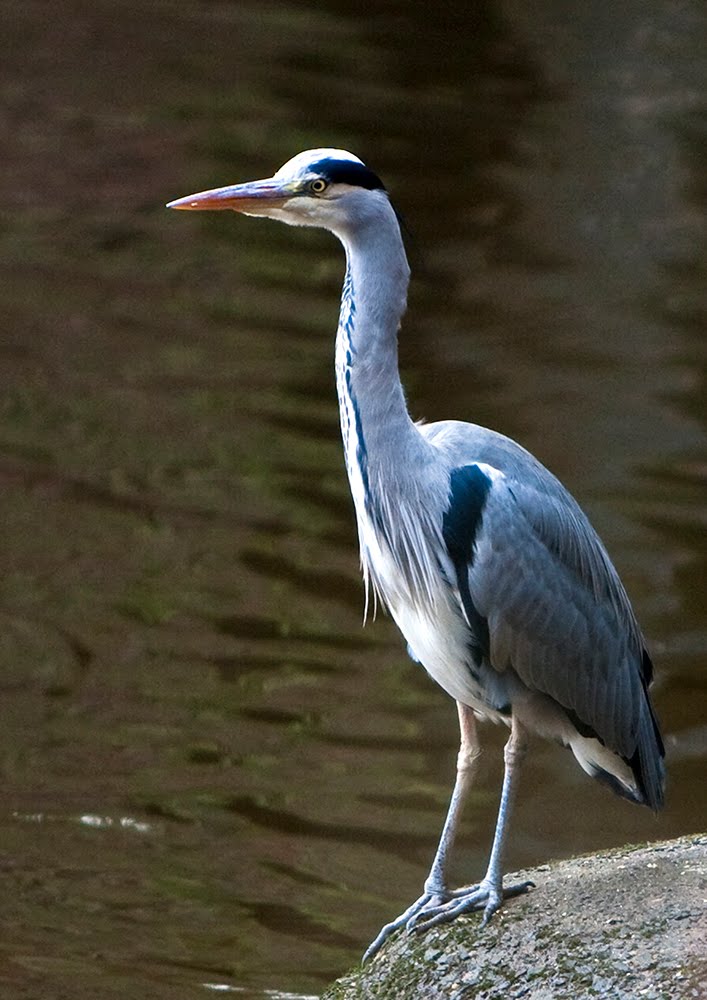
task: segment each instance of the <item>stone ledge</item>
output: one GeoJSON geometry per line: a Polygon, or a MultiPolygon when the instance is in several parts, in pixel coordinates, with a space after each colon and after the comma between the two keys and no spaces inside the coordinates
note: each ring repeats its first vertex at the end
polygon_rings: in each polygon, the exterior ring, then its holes
{"type": "Polygon", "coordinates": [[[598,997],[613,1000],[682,1000],[707,997],[707,836],[695,835],[661,843],[626,848],[568,860],[506,876],[508,882],[531,878],[538,886],[527,895],[507,902],[487,928],[480,930],[480,914],[474,914],[419,936],[395,935],[372,962],[331,985],[321,1000],[515,1000],[581,1000],[598,997]]]}

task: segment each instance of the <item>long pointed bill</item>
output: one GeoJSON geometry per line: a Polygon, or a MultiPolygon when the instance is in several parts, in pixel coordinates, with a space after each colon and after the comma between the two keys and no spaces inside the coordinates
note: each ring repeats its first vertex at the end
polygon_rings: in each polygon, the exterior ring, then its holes
{"type": "Polygon", "coordinates": [[[166,207],[171,209],[201,211],[212,210],[232,210],[240,212],[257,214],[268,207],[278,207],[297,193],[293,185],[280,182],[273,179],[266,179],[213,189],[193,194],[170,202],[166,207]]]}

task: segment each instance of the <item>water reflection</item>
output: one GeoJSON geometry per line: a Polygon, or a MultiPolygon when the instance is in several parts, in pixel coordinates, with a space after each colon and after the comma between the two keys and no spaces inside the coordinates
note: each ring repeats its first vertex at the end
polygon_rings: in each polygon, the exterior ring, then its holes
{"type": "MultiPolygon", "coordinates": [[[[207,990],[257,997],[317,992],[356,958],[379,925],[414,897],[426,872],[449,794],[456,744],[454,709],[406,656],[384,617],[363,630],[353,517],[340,452],[331,359],[342,259],[326,235],[220,216],[174,220],[160,205],[187,190],[269,173],[298,149],[329,143],[354,149],[382,173],[408,219],[415,279],[400,349],[411,408],[428,419],[455,416],[489,424],[520,439],[552,467],[586,505],[618,563],[658,656],[658,704],[669,735],[669,807],[658,822],[592,786],[559,749],[538,744],[527,768],[510,862],[519,865],[629,841],[690,832],[704,823],[704,544],[703,152],[694,114],[703,82],[699,4],[586,5],[486,3],[463,7],[379,4],[368,13],[334,0],[316,5],[134,3],[129,17],[102,3],[47,20],[40,5],[9,3],[1,13],[6,52],[0,64],[6,132],[0,358],[0,464],[4,559],[0,604],[3,699],[3,873],[7,884],[2,995],[44,994],[47,981],[75,996],[204,996],[207,990]]],[[[502,733],[494,730],[457,863],[460,879],[481,871],[496,806],[502,733]]]]}

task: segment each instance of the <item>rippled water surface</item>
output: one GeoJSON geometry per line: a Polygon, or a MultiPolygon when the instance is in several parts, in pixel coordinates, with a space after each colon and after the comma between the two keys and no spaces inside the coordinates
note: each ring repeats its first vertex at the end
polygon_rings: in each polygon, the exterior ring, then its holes
{"type": "MultiPolygon", "coordinates": [[[[408,222],[415,279],[400,348],[410,407],[416,416],[467,418],[509,433],[537,453],[583,502],[618,564],[656,656],[656,700],[667,734],[670,780],[667,808],[661,818],[610,797],[555,746],[537,744],[524,776],[509,855],[511,867],[631,841],[688,833],[705,826],[705,514],[704,137],[698,117],[704,82],[703,8],[695,2],[459,4],[380,3],[364,16],[356,3],[66,2],[51,15],[39,0],[9,0],[0,11],[3,171],[0,180],[0,513],[3,559],[0,599],[2,935],[0,939],[0,990],[4,997],[174,997],[315,995],[358,957],[379,926],[417,896],[436,843],[452,781],[457,738],[454,706],[404,654],[404,645],[384,616],[364,629],[353,517],[340,452],[331,358],[343,254],[330,236],[227,215],[178,216],[162,210],[165,201],[201,188],[269,174],[299,149],[326,144],[352,148],[381,173],[408,222]]],[[[457,877],[469,881],[485,866],[499,787],[503,733],[486,728],[488,752],[457,860],[457,877]]]]}

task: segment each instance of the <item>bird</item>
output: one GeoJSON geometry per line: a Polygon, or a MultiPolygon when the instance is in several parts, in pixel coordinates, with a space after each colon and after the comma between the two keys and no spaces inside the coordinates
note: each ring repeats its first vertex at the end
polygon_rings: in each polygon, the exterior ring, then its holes
{"type": "Polygon", "coordinates": [[[659,811],[664,802],[664,745],[649,691],[654,667],[625,589],[603,544],[577,502],[554,475],[518,443],[499,432],[463,421],[415,422],[410,415],[399,373],[398,336],[406,304],[410,273],[399,218],[381,179],[359,157],[339,148],[319,148],[298,153],[269,178],[202,191],[167,203],[167,208],[192,211],[225,210],[331,231],[344,246],[346,261],[335,347],[336,381],[344,455],[357,524],[366,609],[371,598],[384,604],[406,641],[408,653],[456,701],[460,733],[455,782],[436,853],[419,898],[381,930],[363,956],[370,960],[399,928],[416,933],[480,909],[484,926],[506,898],[521,895],[533,886],[527,881],[503,887],[503,854],[522,761],[531,735],[539,735],[568,747],[583,770],[625,798],[659,811]],[[480,883],[456,889],[449,887],[449,861],[480,755],[477,719],[503,724],[511,731],[504,749],[504,776],[487,869],[480,883]]]}

